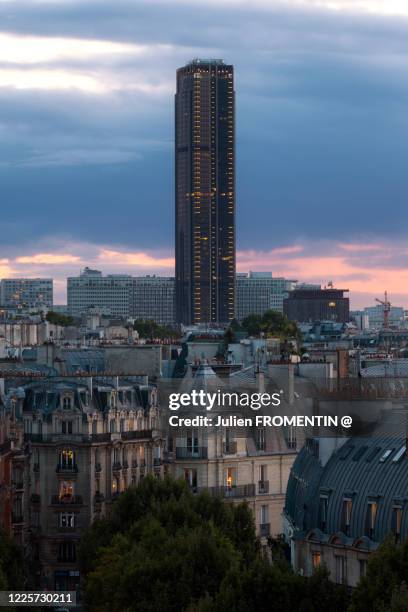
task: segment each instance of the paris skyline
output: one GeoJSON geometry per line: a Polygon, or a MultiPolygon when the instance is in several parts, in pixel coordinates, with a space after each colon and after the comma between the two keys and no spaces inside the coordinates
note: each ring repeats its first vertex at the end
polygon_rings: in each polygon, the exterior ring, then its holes
{"type": "Polygon", "coordinates": [[[0,1],[2,65],[0,69],[1,144],[0,161],[3,242],[0,248],[0,276],[53,276],[57,303],[64,301],[65,277],[88,265],[110,272],[174,274],[174,161],[173,157],[175,70],[195,57],[221,57],[235,65],[237,105],[237,271],[272,270],[273,275],[350,287],[353,307],[371,304],[386,288],[394,304],[408,306],[406,238],[408,181],[404,165],[408,146],[406,118],[407,81],[404,73],[408,50],[408,8],[401,2],[293,2],[254,2],[250,10],[239,1],[209,2],[119,2],[28,2],[0,1]]]}

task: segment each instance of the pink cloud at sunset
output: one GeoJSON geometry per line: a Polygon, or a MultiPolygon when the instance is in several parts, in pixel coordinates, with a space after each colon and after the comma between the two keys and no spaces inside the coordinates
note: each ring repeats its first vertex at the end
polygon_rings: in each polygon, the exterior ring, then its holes
{"type": "MultiPolygon", "coordinates": [[[[408,250],[404,245],[375,242],[336,243],[328,241],[314,241],[300,240],[293,244],[278,247],[265,251],[251,250],[239,250],[237,254],[237,271],[272,271],[274,276],[282,276],[290,279],[324,285],[331,281],[337,286],[350,290],[351,305],[353,309],[373,304],[375,297],[380,297],[386,289],[393,304],[408,307],[408,250]]],[[[65,244],[58,250],[51,249],[28,253],[14,258],[0,258],[0,273],[3,278],[14,276],[50,276],[54,278],[55,303],[64,303],[66,299],[66,276],[76,276],[86,266],[96,268],[106,273],[140,275],[150,274],[165,275],[174,275],[174,259],[171,251],[158,249],[147,252],[143,250],[122,250],[117,247],[84,243],[65,244]]]]}

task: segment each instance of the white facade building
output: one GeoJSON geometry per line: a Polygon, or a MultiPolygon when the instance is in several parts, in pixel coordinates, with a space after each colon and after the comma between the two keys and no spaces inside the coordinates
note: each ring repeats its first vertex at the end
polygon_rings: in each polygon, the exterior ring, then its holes
{"type": "MultiPolygon", "coordinates": [[[[384,308],[381,303],[370,307],[364,307],[364,315],[368,315],[368,327],[371,329],[380,329],[383,327],[384,319],[384,308]]],[[[403,307],[391,306],[389,314],[389,324],[394,327],[398,328],[403,327],[404,321],[404,311],[403,307]]]]}
{"type": "Polygon", "coordinates": [[[157,323],[161,325],[173,325],[175,321],[175,279],[172,277],[166,277],[147,276],[133,278],[131,313],[132,317],[139,319],[152,319],[157,323]]]}
{"type": "Polygon", "coordinates": [[[67,282],[67,302],[69,315],[78,316],[84,313],[91,307],[97,307],[102,313],[127,318],[130,314],[130,304],[132,284],[132,277],[127,275],[111,275],[103,276],[101,271],[93,270],[86,267],[78,277],[68,277],[67,282]]]}
{"type": "Polygon", "coordinates": [[[85,268],[79,277],[68,277],[67,285],[68,313],[73,316],[78,316],[88,313],[90,309],[96,308],[99,313],[123,318],[152,319],[159,324],[173,325],[175,319],[174,304],[175,280],[171,277],[158,277],[154,276],[134,277],[127,275],[102,275],[101,271],[85,268]]]}
{"type": "Polygon", "coordinates": [[[263,315],[266,311],[271,309],[279,312],[283,312],[283,301],[287,296],[288,292],[294,289],[297,281],[278,277],[274,278],[271,272],[254,272],[250,271],[249,273],[238,273],[236,277],[236,319],[241,320],[251,314],[256,314],[263,315]]]}

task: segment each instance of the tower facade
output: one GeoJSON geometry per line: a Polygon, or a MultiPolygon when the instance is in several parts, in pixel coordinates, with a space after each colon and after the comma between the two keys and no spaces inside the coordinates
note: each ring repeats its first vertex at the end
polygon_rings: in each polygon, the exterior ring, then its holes
{"type": "Polygon", "coordinates": [[[177,90],[175,100],[175,178],[176,224],[175,250],[176,262],[176,312],[177,322],[185,324],[212,323],[226,323],[234,318],[235,302],[235,101],[233,67],[220,60],[200,60],[196,59],[177,71],[177,90]]]}

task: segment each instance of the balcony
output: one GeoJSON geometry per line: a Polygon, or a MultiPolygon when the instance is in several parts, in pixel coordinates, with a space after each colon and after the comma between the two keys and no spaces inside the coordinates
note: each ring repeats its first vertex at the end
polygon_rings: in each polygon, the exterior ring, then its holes
{"type": "Polygon", "coordinates": [[[260,535],[261,537],[265,537],[270,535],[270,523],[261,523],[260,526],[260,535]]]}
{"type": "Polygon", "coordinates": [[[122,464],[119,462],[114,462],[112,468],[115,471],[121,470],[122,468],[122,464]]]}
{"type": "Polygon", "coordinates": [[[39,494],[32,493],[34,494],[31,494],[30,500],[32,504],[39,505],[41,501],[41,498],[39,494]]]}
{"type": "Polygon", "coordinates": [[[82,496],[78,495],[75,496],[75,495],[60,497],[57,495],[53,495],[51,499],[51,505],[81,505],[83,504],[83,500],[82,496]]]}
{"type": "Polygon", "coordinates": [[[12,517],[11,518],[12,524],[20,524],[24,522],[24,519],[22,514],[18,514],[12,513],[12,517]]]}
{"type": "Polygon", "coordinates": [[[236,454],[237,450],[237,442],[235,441],[227,441],[229,442],[224,442],[223,447],[223,454],[227,455],[231,455],[236,454]]]}
{"type": "Polygon", "coordinates": [[[258,484],[258,494],[265,494],[269,493],[269,481],[265,480],[263,481],[259,481],[258,484]]]}
{"type": "Polygon", "coordinates": [[[132,460],[132,465],[131,463],[132,469],[134,469],[138,467],[137,460],[132,460]]]}
{"type": "Polygon", "coordinates": [[[121,439],[124,440],[145,439],[151,439],[152,437],[152,430],[135,430],[133,431],[121,432],[121,439]]]}
{"type": "Polygon", "coordinates": [[[160,458],[154,458],[154,467],[160,467],[162,464],[162,459],[160,458]]]}
{"type": "Polygon", "coordinates": [[[181,459],[195,460],[196,459],[200,460],[201,459],[207,459],[208,455],[208,451],[207,447],[196,447],[192,448],[184,447],[176,447],[176,459],[180,460],[181,459]]]}
{"type": "Polygon", "coordinates": [[[129,465],[128,461],[123,461],[123,469],[128,469],[129,465]]]}
{"type": "Polygon", "coordinates": [[[203,487],[197,488],[194,490],[198,493],[207,492],[212,496],[217,496],[225,498],[240,498],[255,497],[255,484],[251,484],[231,486],[231,487],[226,486],[212,487],[203,487]]]}
{"type": "Polygon", "coordinates": [[[109,433],[94,433],[96,434],[91,434],[90,438],[91,442],[110,442],[111,438],[111,434],[109,433]]]}
{"type": "Polygon", "coordinates": [[[58,464],[56,468],[56,472],[59,473],[71,473],[69,474],[77,473],[78,471],[78,466],[76,465],[60,465],[58,464]]]}
{"type": "Polygon", "coordinates": [[[20,480],[18,481],[12,481],[12,484],[16,490],[19,490],[24,489],[24,484],[22,480],[20,482],[20,480]]]}
{"type": "Polygon", "coordinates": [[[141,459],[140,462],[140,468],[145,468],[146,466],[146,461],[145,459],[141,459]]]}
{"type": "Polygon", "coordinates": [[[102,468],[101,464],[100,463],[96,463],[95,466],[95,472],[101,472],[102,468]]]}

